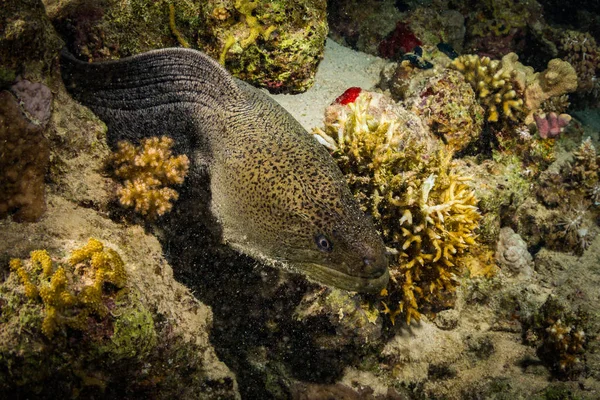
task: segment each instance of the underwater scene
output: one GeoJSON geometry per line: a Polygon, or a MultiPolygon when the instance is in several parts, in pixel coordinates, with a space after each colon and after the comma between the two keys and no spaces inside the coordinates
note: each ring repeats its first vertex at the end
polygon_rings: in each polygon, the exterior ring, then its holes
{"type": "Polygon", "coordinates": [[[600,399],[600,2],[587,0],[363,0],[1,0],[0,5],[0,399],[220,399],[367,400],[600,399]]]}

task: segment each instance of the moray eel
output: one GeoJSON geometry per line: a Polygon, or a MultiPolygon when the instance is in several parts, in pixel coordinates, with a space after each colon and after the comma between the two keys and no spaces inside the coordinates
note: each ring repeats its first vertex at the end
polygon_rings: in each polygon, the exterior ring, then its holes
{"type": "Polygon", "coordinates": [[[267,95],[247,84],[234,78],[216,62],[199,51],[176,48],[156,50],[116,61],[86,63],[78,60],[65,50],[61,55],[62,77],[68,90],[75,99],[92,109],[107,125],[109,142],[113,144],[120,140],[136,142],[145,137],[166,135],[171,136],[196,167],[209,173],[211,198],[210,208],[221,228],[223,241],[238,251],[270,264],[303,272],[307,277],[320,283],[358,292],[377,292],[386,286],[389,277],[385,247],[372,222],[359,208],[349,189],[341,172],[327,151],[286,111],[267,95]]]}

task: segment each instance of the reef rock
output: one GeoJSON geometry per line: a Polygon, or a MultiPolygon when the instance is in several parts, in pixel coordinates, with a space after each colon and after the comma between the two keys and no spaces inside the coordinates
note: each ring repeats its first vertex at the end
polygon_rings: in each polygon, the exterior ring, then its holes
{"type": "Polygon", "coordinates": [[[66,1],[57,2],[46,0],[48,14],[74,54],[86,57],[89,61],[119,58],[154,49],[181,45],[202,50],[225,65],[233,75],[254,85],[261,86],[277,92],[303,92],[313,84],[317,66],[322,57],[327,33],[326,5],[324,0],[306,0],[294,2],[251,0],[149,2],[138,0],[108,0],[101,5],[92,2],[66,1]]]}
{"type": "Polygon", "coordinates": [[[500,236],[497,246],[496,259],[500,267],[504,268],[512,275],[518,276],[522,278],[530,278],[533,273],[533,258],[528,251],[526,242],[510,227],[505,227],[500,230],[500,236]]]}
{"type": "MultiPolygon", "coordinates": [[[[49,162],[50,153],[48,140],[43,135],[43,127],[30,121],[24,114],[15,97],[7,91],[1,91],[0,96],[0,154],[2,154],[0,161],[0,219],[12,213],[16,221],[34,221],[40,218],[45,209],[44,190],[45,186],[44,178],[49,162]]],[[[41,113],[41,118],[47,120],[49,113],[41,113]]],[[[43,96],[46,100],[50,101],[51,97],[43,96]]],[[[42,85],[45,90],[49,92],[48,88],[42,85]]],[[[36,110],[32,110],[33,114],[36,115],[36,110]]],[[[32,104],[28,102],[24,104],[32,104]]]]}

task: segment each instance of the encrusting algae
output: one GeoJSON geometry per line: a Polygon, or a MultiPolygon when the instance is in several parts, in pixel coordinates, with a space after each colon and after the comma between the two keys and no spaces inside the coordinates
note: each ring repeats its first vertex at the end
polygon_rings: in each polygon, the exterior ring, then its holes
{"type": "Polygon", "coordinates": [[[316,129],[318,139],[331,149],[353,192],[366,212],[371,213],[393,257],[390,269],[390,284],[385,292],[384,311],[394,323],[397,315],[403,315],[408,323],[419,319],[422,312],[448,305],[449,298],[457,286],[456,277],[464,268],[462,257],[470,247],[476,245],[476,233],[480,217],[475,196],[468,184],[469,177],[458,174],[452,167],[452,152],[430,137],[424,127],[405,110],[394,105],[392,101],[376,93],[362,92],[354,102],[347,105],[335,104],[327,109],[325,130],[316,129]]]}
{"type": "Polygon", "coordinates": [[[41,329],[45,336],[52,338],[57,330],[67,327],[77,330],[84,330],[89,317],[94,315],[100,318],[106,317],[108,310],[103,300],[105,284],[108,283],[119,289],[124,287],[127,279],[124,267],[124,263],[116,251],[104,247],[102,243],[96,239],[91,238],[86,245],[79,249],[73,251],[66,264],[55,266],[50,256],[46,250],[36,250],[31,252],[29,268],[19,259],[10,259],[10,269],[18,275],[25,288],[25,295],[32,300],[40,298],[44,306],[45,313],[41,329]],[[70,279],[67,278],[66,269],[70,270],[70,279]]]}
{"type": "Polygon", "coordinates": [[[167,136],[143,139],[139,148],[126,141],[118,142],[118,149],[113,156],[114,173],[122,182],[117,191],[120,204],[126,207],[132,207],[141,214],[150,218],[155,218],[168,212],[172,207],[172,201],[177,200],[179,194],[168,185],[182,184],[187,174],[189,167],[189,158],[185,155],[173,156],[171,149],[174,141],[167,136]]]}

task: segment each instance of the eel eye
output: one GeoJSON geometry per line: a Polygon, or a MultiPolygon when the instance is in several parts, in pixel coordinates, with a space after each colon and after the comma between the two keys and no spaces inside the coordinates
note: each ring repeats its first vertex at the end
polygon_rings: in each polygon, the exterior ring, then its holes
{"type": "Polygon", "coordinates": [[[331,252],[333,249],[333,244],[326,236],[322,234],[317,234],[319,235],[315,236],[315,241],[320,251],[325,252],[331,252]]]}

